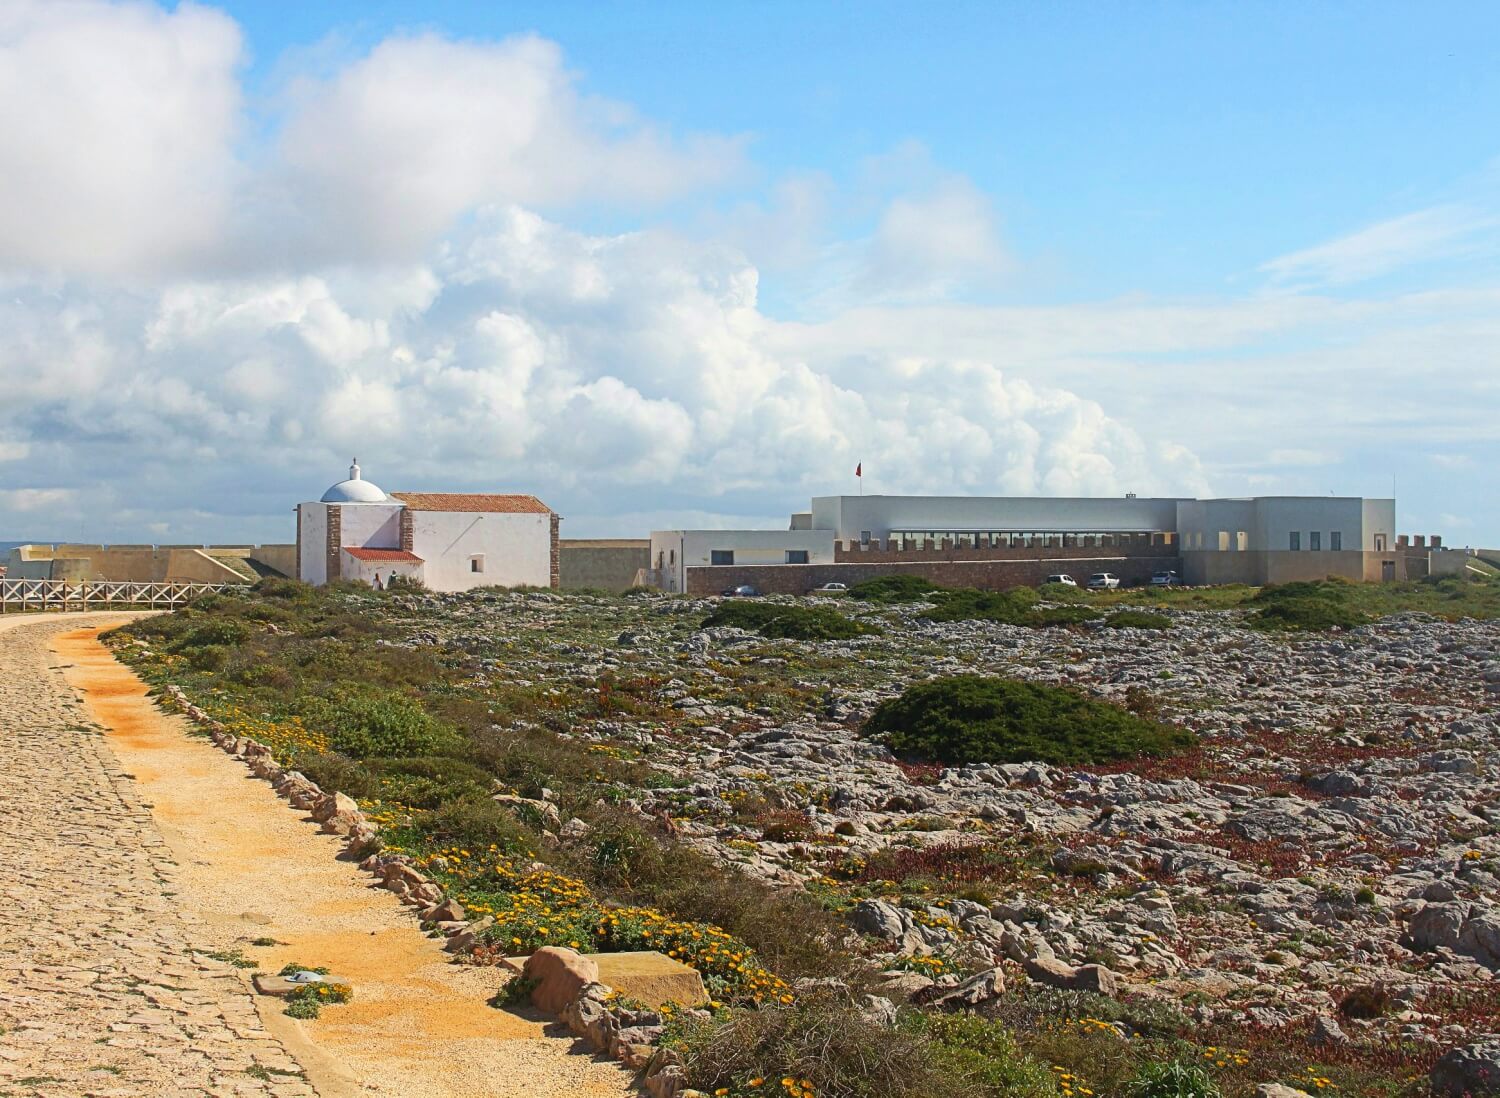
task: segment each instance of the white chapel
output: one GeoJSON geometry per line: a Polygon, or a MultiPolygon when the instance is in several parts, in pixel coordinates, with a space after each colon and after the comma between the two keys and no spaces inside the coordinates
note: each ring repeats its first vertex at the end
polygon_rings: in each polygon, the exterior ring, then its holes
{"type": "Polygon", "coordinates": [[[490,585],[557,587],[559,516],[533,495],[408,492],[387,493],[363,477],[357,461],[351,465],[348,478],[330,487],[319,500],[297,505],[298,579],[317,585],[340,580],[386,585],[395,577],[418,581],[431,590],[449,592],[490,585]]]}

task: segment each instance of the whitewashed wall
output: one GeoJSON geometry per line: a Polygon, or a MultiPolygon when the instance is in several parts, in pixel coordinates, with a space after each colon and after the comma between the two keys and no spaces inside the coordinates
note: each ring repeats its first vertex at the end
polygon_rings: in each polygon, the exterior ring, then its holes
{"type": "Polygon", "coordinates": [[[327,504],[311,502],[299,505],[299,529],[298,562],[299,576],[305,582],[316,585],[326,584],[327,504]]]}
{"type": "Polygon", "coordinates": [[[551,582],[551,514],[470,513],[412,510],[413,552],[425,561],[424,574],[426,586],[435,591],[461,591],[476,587],[530,585],[547,588],[551,582]],[[471,557],[484,556],[484,572],[471,572],[471,557]]]}

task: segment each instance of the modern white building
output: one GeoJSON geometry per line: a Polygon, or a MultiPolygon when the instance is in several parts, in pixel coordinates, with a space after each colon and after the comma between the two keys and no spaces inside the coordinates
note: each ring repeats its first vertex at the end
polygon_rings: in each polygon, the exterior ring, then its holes
{"type": "Polygon", "coordinates": [[[351,465],[349,478],[330,487],[319,500],[297,506],[297,571],[299,579],[318,585],[340,580],[386,585],[394,578],[418,581],[431,590],[449,592],[491,585],[554,587],[557,583],[559,517],[533,495],[405,492],[388,493],[363,478],[358,463],[351,465]]]}
{"type": "Polygon", "coordinates": [[[786,530],[682,530],[652,531],[650,541],[650,570],[659,577],[658,582],[666,591],[686,591],[687,569],[716,566],[831,564],[835,561],[834,534],[831,530],[786,530]]]}
{"type": "MultiPolygon", "coordinates": [[[[1098,571],[1115,571],[1112,561],[1131,558],[1137,570],[1161,567],[1178,569],[1187,583],[1271,583],[1336,575],[1358,580],[1404,579],[1404,565],[1395,550],[1395,503],[1390,499],[1273,496],[1238,499],[877,496],[814,497],[810,511],[796,513],[783,530],[673,530],[652,532],[650,565],[642,578],[669,591],[705,592],[717,587],[714,577],[700,570],[717,567],[763,569],[791,565],[834,565],[816,570],[816,583],[838,578],[863,579],[872,567],[939,576],[931,569],[942,563],[958,582],[1015,583],[1017,569],[955,570],[954,564],[1036,562],[1041,571],[1067,571],[1047,564],[1070,560],[1098,571]]],[[[760,571],[767,583],[796,587],[798,581],[760,571]]],[[[732,583],[755,582],[739,570],[732,583]]]]}

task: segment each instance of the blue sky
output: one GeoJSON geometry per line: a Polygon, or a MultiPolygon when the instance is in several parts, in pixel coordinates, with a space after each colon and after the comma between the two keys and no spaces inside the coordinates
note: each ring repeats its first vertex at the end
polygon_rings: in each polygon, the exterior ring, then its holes
{"type": "Polygon", "coordinates": [[[1397,493],[1402,528],[1500,544],[1497,324],[1500,284],[1499,9],[1485,4],[523,4],[22,3],[0,25],[17,93],[0,113],[0,207],[0,267],[14,401],[0,412],[0,535],[175,540],[283,539],[287,507],[334,479],[352,446],[385,487],[526,487],[568,515],[570,535],[639,533],[651,525],[773,523],[812,493],[852,489],[845,466],[866,462],[868,490],[1072,494],[1397,493]],[[66,75],[81,68],[118,84],[85,95],[66,75]],[[113,387],[114,405],[80,393],[79,379],[113,387]]]}

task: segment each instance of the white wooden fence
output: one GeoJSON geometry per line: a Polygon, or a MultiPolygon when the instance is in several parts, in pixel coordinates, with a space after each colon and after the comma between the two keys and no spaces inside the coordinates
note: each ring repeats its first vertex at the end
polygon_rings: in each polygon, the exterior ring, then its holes
{"type": "Polygon", "coordinates": [[[124,607],[174,609],[204,595],[231,590],[244,585],[173,582],[76,581],[0,578],[0,613],[39,610],[81,611],[124,607]]]}

